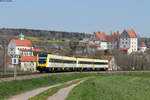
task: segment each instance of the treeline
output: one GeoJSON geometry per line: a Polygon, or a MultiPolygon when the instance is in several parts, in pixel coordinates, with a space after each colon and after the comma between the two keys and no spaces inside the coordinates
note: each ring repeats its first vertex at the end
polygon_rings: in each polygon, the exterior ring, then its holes
{"type": "Polygon", "coordinates": [[[0,31],[0,35],[13,35],[17,36],[18,35],[22,32],[25,36],[31,36],[38,37],[49,40],[53,40],[68,39],[77,39],[88,38],[92,35],[91,34],[83,33],[75,32],[71,32],[55,31],[40,30],[28,29],[17,29],[5,28],[1,28],[0,31]]]}
{"type": "Polygon", "coordinates": [[[133,53],[129,55],[126,54],[121,52],[117,52],[114,54],[113,54],[115,58],[116,63],[120,71],[121,70],[150,70],[150,52],[149,50],[144,53],[133,53]]]}
{"type": "Polygon", "coordinates": [[[103,50],[98,50],[94,52],[91,52],[88,56],[87,54],[89,53],[85,52],[81,52],[83,53],[78,55],[80,55],[94,58],[100,58],[102,56],[113,56],[115,58],[115,62],[117,66],[118,70],[125,70],[129,71],[134,70],[150,70],[150,50],[145,51],[147,52],[141,53],[143,52],[139,53],[140,52],[133,53],[129,55],[126,52],[117,50],[107,50],[101,51],[103,50]],[[85,54],[87,55],[84,55],[85,54]]]}

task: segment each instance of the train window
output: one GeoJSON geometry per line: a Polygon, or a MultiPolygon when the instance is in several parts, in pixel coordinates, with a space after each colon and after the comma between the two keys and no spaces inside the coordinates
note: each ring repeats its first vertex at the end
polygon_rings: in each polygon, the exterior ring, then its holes
{"type": "Polygon", "coordinates": [[[39,53],[39,57],[47,57],[48,54],[46,53],[39,53]]]}
{"type": "Polygon", "coordinates": [[[45,64],[46,62],[47,57],[39,57],[38,61],[40,65],[41,64],[45,64]]]}
{"type": "Polygon", "coordinates": [[[46,62],[46,60],[39,60],[39,62],[38,60],[39,64],[45,64],[46,62]]]}
{"type": "Polygon", "coordinates": [[[72,60],[68,60],[56,59],[51,59],[48,61],[56,63],[76,63],[76,61],[72,60]]]}
{"type": "Polygon", "coordinates": [[[79,61],[79,64],[109,64],[106,62],[89,62],[83,61],[79,61]]]}
{"type": "Polygon", "coordinates": [[[49,54],[46,53],[39,53],[38,58],[39,65],[40,64],[45,64],[47,59],[47,55],[49,54]]]}

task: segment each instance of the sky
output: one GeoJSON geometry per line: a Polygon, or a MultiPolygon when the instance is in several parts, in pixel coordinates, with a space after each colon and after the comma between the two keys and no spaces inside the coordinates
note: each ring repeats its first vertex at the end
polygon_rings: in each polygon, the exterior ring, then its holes
{"type": "Polygon", "coordinates": [[[34,29],[53,30],[58,31],[79,32],[83,32],[90,33],[100,31],[106,32],[108,35],[109,33],[118,31],[121,32],[125,29],[134,29],[137,34],[142,37],[150,37],[150,8],[149,3],[150,5],[150,0],[12,0],[12,2],[3,2],[9,0],[0,0],[0,28],[21,28],[34,29]]]}

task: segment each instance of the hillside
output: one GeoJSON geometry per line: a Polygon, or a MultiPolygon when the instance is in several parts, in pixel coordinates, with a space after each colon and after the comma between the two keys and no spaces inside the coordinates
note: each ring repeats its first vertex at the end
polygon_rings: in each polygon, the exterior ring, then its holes
{"type": "Polygon", "coordinates": [[[32,41],[35,47],[37,47],[42,48],[48,50],[46,49],[50,50],[48,49],[62,48],[59,46],[68,45],[68,41],[79,40],[83,39],[84,38],[88,38],[92,35],[91,34],[75,32],[71,32],[55,31],[40,30],[26,29],[13,29],[4,28],[0,29],[0,43],[1,45],[4,39],[7,46],[9,42],[12,39],[17,39],[19,34],[22,32],[25,36],[25,38],[32,41]]]}
{"type": "Polygon", "coordinates": [[[76,39],[87,38],[91,35],[90,34],[75,32],[71,32],[55,31],[40,30],[26,29],[11,29],[3,28],[1,29],[0,30],[0,35],[6,36],[7,35],[12,36],[16,36],[20,33],[22,32],[25,36],[40,37],[38,38],[49,40],[56,40],[71,39],[76,39]]]}

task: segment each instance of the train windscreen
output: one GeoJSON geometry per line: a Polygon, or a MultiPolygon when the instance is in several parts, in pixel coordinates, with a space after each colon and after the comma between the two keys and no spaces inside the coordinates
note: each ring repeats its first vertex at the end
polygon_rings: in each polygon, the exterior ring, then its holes
{"type": "Polygon", "coordinates": [[[45,64],[47,59],[47,55],[49,54],[46,53],[40,53],[38,57],[38,60],[39,64],[45,64]]]}

